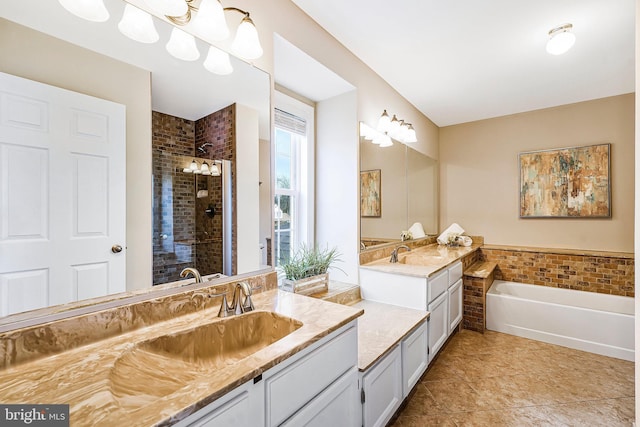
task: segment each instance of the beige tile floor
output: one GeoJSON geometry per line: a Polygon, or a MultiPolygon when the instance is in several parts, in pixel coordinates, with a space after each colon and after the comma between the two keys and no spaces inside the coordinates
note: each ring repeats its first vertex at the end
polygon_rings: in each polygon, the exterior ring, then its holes
{"type": "Polygon", "coordinates": [[[415,391],[394,423],[392,427],[465,426],[631,426],[634,419],[634,363],[504,334],[488,331],[484,334],[463,330],[452,337],[416,387],[415,391]]]}

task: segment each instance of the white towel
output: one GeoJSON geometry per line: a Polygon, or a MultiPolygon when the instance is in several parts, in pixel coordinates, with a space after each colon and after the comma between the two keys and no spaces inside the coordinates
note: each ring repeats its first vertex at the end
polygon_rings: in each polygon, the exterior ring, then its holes
{"type": "Polygon", "coordinates": [[[460,234],[464,233],[464,230],[457,223],[453,223],[437,238],[437,242],[442,245],[446,245],[448,242],[448,238],[450,234],[462,235],[460,234]]]}
{"type": "Polygon", "coordinates": [[[416,222],[410,227],[408,231],[410,232],[414,240],[415,239],[425,237],[425,233],[422,224],[418,222],[416,222]]]}

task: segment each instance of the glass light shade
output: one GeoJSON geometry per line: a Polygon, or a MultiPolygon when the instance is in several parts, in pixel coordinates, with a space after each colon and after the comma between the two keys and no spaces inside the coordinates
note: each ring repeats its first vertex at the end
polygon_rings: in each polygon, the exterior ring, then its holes
{"type": "Polygon", "coordinates": [[[388,132],[390,129],[391,124],[391,120],[386,110],[386,108],[379,119],[377,129],[382,132],[388,132]]]}
{"type": "Polygon", "coordinates": [[[404,142],[411,143],[417,142],[417,136],[415,130],[411,124],[409,124],[407,134],[404,142]]]}
{"type": "Polygon", "coordinates": [[[146,3],[152,8],[158,12],[164,15],[169,16],[182,16],[188,12],[188,6],[185,0],[146,0],[146,3]]]}
{"type": "Polygon", "coordinates": [[[159,40],[159,36],[154,25],[153,20],[150,14],[130,4],[126,4],[122,18],[118,25],[120,32],[131,39],[143,43],[154,43],[159,40]]]}
{"type": "Polygon", "coordinates": [[[220,171],[218,167],[215,163],[212,163],[210,170],[212,176],[220,176],[220,171]]]}
{"type": "Polygon", "coordinates": [[[178,28],[174,27],[169,40],[166,46],[167,51],[173,56],[184,61],[195,61],[201,56],[196,46],[195,39],[192,35],[183,31],[178,28]]]}
{"type": "Polygon", "coordinates": [[[387,135],[384,135],[383,139],[382,137],[382,142],[379,144],[381,148],[382,147],[388,147],[393,145],[393,143],[391,139],[392,138],[387,135]]]}
{"type": "Polygon", "coordinates": [[[193,172],[197,170],[198,170],[198,166],[195,160],[193,160],[190,165],[189,169],[193,172]]]}
{"type": "Polygon", "coordinates": [[[201,166],[200,170],[203,175],[210,175],[210,172],[208,163],[204,162],[203,162],[201,166]]]}
{"type": "Polygon", "coordinates": [[[380,145],[384,142],[386,141],[386,136],[387,135],[378,133],[372,137],[372,141],[371,141],[373,144],[380,145]]]}
{"type": "Polygon", "coordinates": [[[67,11],[83,19],[95,22],[103,22],[108,20],[110,15],[103,2],[103,0],[59,0],[59,2],[67,11]]]}
{"type": "Polygon", "coordinates": [[[256,59],[262,56],[263,52],[258,35],[257,30],[252,21],[247,15],[240,24],[237,30],[235,38],[231,46],[231,49],[233,53],[242,58],[247,60],[256,59]]]}
{"type": "Polygon", "coordinates": [[[202,0],[198,11],[192,23],[194,29],[199,36],[209,41],[219,41],[227,39],[229,36],[229,30],[225,19],[223,7],[218,0],[202,0]]]}
{"type": "Polygon", "coordinates": [[[394,132],[398,130],[400,126],[400,123],[395,114],[394,114],[390,122],[390,131],[394,132]]]}
{"type": "Polygon", "coordinates": [[[211,72],[220,75],[227,75],[233,72],[233,68],[230,62],[229,54],[213,46],[210,46],[207,56],[203,64],[206,69],[211,72]]]}
{"type": "Polygon", "coordinates": [[[576,39],[575,35],[567,30],[562,30],[562,31],[551,34],[550,38],[547,43],[546,47],[546,51],[550,54],[555,55],[560,55],[568,51],[574,44],[576,39]]]}

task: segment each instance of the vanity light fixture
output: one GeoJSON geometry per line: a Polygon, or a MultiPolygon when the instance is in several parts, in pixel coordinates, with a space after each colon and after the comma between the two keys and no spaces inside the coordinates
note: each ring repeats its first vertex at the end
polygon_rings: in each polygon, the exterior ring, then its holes
{"type": "Polygon", "coordinates": [[[575,34],[571,32],[573,25],[568,23],[549,30],[549,39],[546,46],[546,50],[549,54],[556,55],[560,55],[568,51],[574,44],[576,39],[575,34]]]}
{"type": "Polygon", "coordinates": [[[194,0],[171,0],[171,2],[181,2],[186,5],[187,11],[181,14],[165,14],[166,18],[176,25],[183,26],[191,22],[197,34],[207,41],[221,41],[228,37],[229,31],[224,14],[227,11],[237,12],[245,16],[236,30],[236,34],[231,46],[233,53],[246,60],[258,59],[264,54],[255,25],[250,17],[250,12],[234,7],[223,7],[219,0],[202,0],[198,9],[194,4],[194,0]]]}
{"type": "Polygon", "coordinates": [[[156,43],[159,39],[159,35],[153,23],[153,20],[150,14],[132,5],[127,3],[124,10],[123,16],[118,25],[120,32],[133,40],[143,43],[156,43]]]}
{"type": "Polygon", "coordinates": [[[196,45],[194,36],[174,26],[171,33],[170,39],[166,45],[166,48],[169,53],[176,58],[186,61],[194,61],[201,57],[196,45]]]}
{"type": "Polygon", "coordinates": [[[233,68],[230,62],[230,57],[228,53],[221,50],[213,46],[210,45],[208,53],[203,65],[207,70],[215,74],[222,75],[227,75],[233,73],[233,68]]]}
{"type": "Polygon", "coordinates": [[[103,0],[58,0],[61,5],[69,12],[81,18],[94,22],[106,22],[109,18],[109,13],[104,4],[103,0]]]}
{"type": "Polygon", "coordinates": [[[198,165],[198,163],[194,158],[188,168],[183,168],[182,172],[196,175],[213,176],[220,176],[220,170],[217,164],[223,163],[219,160],[211,160],[211,165],[208,164],[207,161],[203,161],[201,165],[198,165]]]}
{"type": "Polygon", "coordinates": [[[417,142],[417,136],[415,130],[411,124],[397,118],[398,117],[394,114],[391,119],[386,109],[385,109],[379,119],[377,127],[377,131],[386,135],[403,143],[412,143],[417,142]]]}

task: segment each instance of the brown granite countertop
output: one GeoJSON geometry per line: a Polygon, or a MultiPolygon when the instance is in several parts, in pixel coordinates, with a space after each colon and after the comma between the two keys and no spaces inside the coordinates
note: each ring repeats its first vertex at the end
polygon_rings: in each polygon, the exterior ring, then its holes
{"type": "Polygon", "coordinates": [[[363,314],[362,307],[340,305],[277,290],[273,290],[254,295],[253,299],[256,310],[271,311],[303,323],[301,327],[283,338],[252,354],[228,364],[207,369],[175,359],[161,361],[157,354],[153,358],[144,352],[136,353],[134,358],[127,358],[135,348],[136,343],[207,324],[217,320],[217,307],[206,309],[160,322],[153,325],[5,369],[0,371],[0,402],[7,404],[17,403],[70,404],[70,421],[72,426],[121,425],[134,426],[169,425],[200,409],[234,388],[255,377],[363,314]]]}
{"type": "Polygon", "coordinates": [[[407,336],[417,326],[423,321],[429,318],[430,312],[400,307],[366,300],[362,300],[351,305],[351,307],[363,309],[365,314],[358,319],[358,368],[363,373],[379,360],[394,346],[407,336]]]}
{"type": "Polygon", "coordinates": [[[446,268],[463,257],[473,252],[483,245],[475,243],[468,247],[451,247],[435,244],[426,245],[409,251],[403,250],[398,254],[398,263],[390,263],[387,257],[368,263],[359,266],[388,273],[398,274],[421,277],[429,277],[438,272],[446,268]]]}

